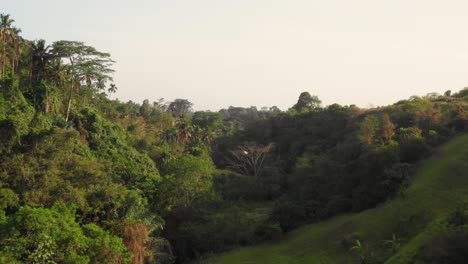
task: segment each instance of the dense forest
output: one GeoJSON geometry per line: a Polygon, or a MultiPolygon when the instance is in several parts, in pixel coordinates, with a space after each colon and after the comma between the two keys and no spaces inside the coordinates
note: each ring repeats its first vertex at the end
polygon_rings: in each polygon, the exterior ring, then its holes
{"type": "MultiPolygon", "coordinates": [[[[449,89],[442,95],[433,93],[402,100],[388,106],[369,109],[335,104],[323,106],[319,98],[306,92],[300,94],[297,103],[284,112],[274,106],[261,108],[230,107],[217,112],[193,111],[190,100],[126,102],[111,98],[118,88],[113,82],[113,61],[110,55],[78,41],[57,41],[49,44],[44,40],[27,40],[22,37],[11,16],[4,14],[0,16],[0,263],[184,263],[203,260],[208,256],[243,246],[280,239],[291,230],[341,214],[363,211],[404,195],[415,168],[441,144],[468,131],[468,88],[452,93],[449,89]]],[[[467,206],[456,215],[461,227],[468,223],[467,206]]],[[[457,233],[455,238],[468,243],[467,230],[462,237],[457,233]]],[[[379,259],[389,259],[395,252],[389,251],[379,259]]],[[[368,259],[360,258],[361,263],[371,263],[368,259]]]]}

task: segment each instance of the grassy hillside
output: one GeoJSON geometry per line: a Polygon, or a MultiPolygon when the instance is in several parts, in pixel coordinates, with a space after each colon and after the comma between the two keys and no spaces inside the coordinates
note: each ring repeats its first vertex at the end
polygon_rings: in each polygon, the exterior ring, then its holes
{"type": "Polygon", "coordinates": [[[455,138],[438,149],[431,159],[421,163],[409,187],[398,197],[376,208],[356,214],[343,215],[320,223],[306,226],[292,232],[280,241],[252,247],[243,248],[208,260],[208,263],[238,264],[257,263],[359,263],[357,252],[349,249],[355,245],[356,238],[362,241],[362,245],[376,258],[385,263],[402,263],[415,262],[414,258],[418,251],[431,235],[439,231],[441,220],[445,218],[455,209],[457,204],[468,201],[468,133],[455,138]],[[394,233],[401,246],[396,254],[392,254],[391,250],[384,240],[390,240],[394,233]]]}

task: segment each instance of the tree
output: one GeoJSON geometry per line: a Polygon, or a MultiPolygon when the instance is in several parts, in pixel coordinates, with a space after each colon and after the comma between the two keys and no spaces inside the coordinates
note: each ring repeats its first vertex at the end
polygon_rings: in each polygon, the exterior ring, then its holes
{"type": "Polygon", "coordinates": [[[114,62],[110,57],[110,54],[101,52],[90,46],[86,46],[83,42],[61,40],[53,43],[53,47],[52,52],[57,58],[61,58],[66,68],[68,77],[71,82],[66,117],[66,121],[68,121],[73,97],[73,92],[78,91],[82,84],[98,90],[104,89],[106,82],[114,80],[111,75],[114,71],[111,67],[114,62]]]}
{"type": "Polygon", "coordinates": [[[38,107],[43,104],[45,105],[44,110],[47,114],[49,111],[51,102],[50,97],[50,86],[45,83],[47,79],[51,63],[54,61],[54,57],[50,51],[50,46],[46,45],[45,40],[31,41],[30,48],[31,63],[30,68],[30,78],[29,82],[33,85],[33,89],[32,94],[37,108],[38,107]]]}
{"type": "Polygon", "coordinates": [[[171,113],[172,113],[174,117],[181,117],[185,115],[189,115],[192,111],[192,109],[193,103],[185,99],[175,99],[174,101],[170,103],[168,108],[171,113]]]}
{"type": "Polygon", "coordinates": [[[463,98],[465,97],[465,99],[468,95],[468,87],[465,87],[457,93],[454,94],[454,97],[463,98]]]}
{"type": "Polygon", "coordinates": [[[17,63],[19,59],[19,45],[20,39],[19,34],[21,30],[13,26],[14,20],[10,18],[10,15],[0,14],[0,48],[1,52],[0,56],[1,72],[3,77],[6,71],[7,59],[7,55],[10,54],[11,62],[12,69],[15,70],[17,63]]]}
{"type": "Polygon", "coordinates": [[[0,57],[1,61],[1,69],[2,77],[5,72],[6,60],[7,50],[8,46],[9,34],[12,29],[12,25],[14,21],[14,20],[10,18],[10,15],[0,14],[0,38],[1,52],[2,52],[0,57]]]}
{"type": "Polygon", "coordinates": [[[62,63],[60,59],[54,59],[46,68],[47,72],[48,80],[57,86],[62,86],[66,80],[67,78],[66,72],[67,68],[66,69],[67,66],[62,63]]]}
{"type": "Polygon", "coordinates": [[[57,87],[62,87],[67,79],[67,72],[66,65],[62,64],[61,60],[57,59],[52,56],[51,61],[46,63],[45,64],[45,73],[44,73],[47,83],[47,85],[42,81],[46,89],[42,89],[46,94],[44,111],[47,113],[49,112],[52,106],[51,93],[57,91],[57,87]]]}
{"type": "Polygon", "coordinates": [[[195,131],[197,135],[201,141],[210,144],[214,138],[219,135],[224,127],[223,121],[220,113],[198,111],[193,114],[192,119],[192,123],[196,129],[195,131]]]}
{"type": "Polygon", "coordinates": [[[267,156],[273,145],[269,144],[265,146],[260,145],[244,146],[237,147],[237,150],[231,151],[231,153],[234,158],[235,159],[230,161],[231,167],[248,176],[258,177],[263,169],[264,162],[267,156]]]}
{"type": "Polygon", "coordinates": [[[209,156],[195,156],[187,154],[184,154],[176,159],[171,159],[164,165],[162,170],[164,175],[158,186],[157,197],[158,207],[164,210],[170,210],[173,206],[180,207],[188,207],[192,204],[194,200],[204,195],[210,190],[212,183],[212,174],[214,166],[209,156]]]}
{"type": "Polygon", "coordinates": [[[277,113],[281,113],[281,111],[277,106],[273,106],[269,108],[269,111],[276,114],[277,113]]]}
{"type": "Polygon", "coordinates": [[[201,128],[207,130],[215,130],[223,126],[222,118],[220,113],[207,112],[201,111],[196,111],[192,117],[192,121],[193,125],[199,126],[201,128]]]}
{"type": "Polygon", "coordinates": [[[75,219],[76,211],[72,206],[67,206],[62,203],[57,203],[49,209],[37,207],[24,206],[19,209],[15,214],[11,216],[0,239],[0,254],[3,258],[0,259],[6,263],[128,263],[130,257],[126,248],[121,238],[115,236],[93,224],[89,224],[81,226],[75,219]]]}
{"type": "Polygon", "coordinates": [[[18,196],[13,190],[4,188],[0,188],[0,226],[6,222],[7,218],[5,214],[5,209],[17,207],[19,203],[19,199],[18,196]]]}
{"type": "Polygon", "coordinates": [[[320,107],[321,103],[321,100],[316,96],[311,96],[309,92],[302,92],[299,97],[297,102],[292,108],[296,110],[298,112],[308,111],[313,110],[320,107]]]}
{"type": "Polygon", "coordinates": [[[422,135],[422,130],[416,127],[410,127],[406,128],[400,128],[398,131],[398,135],[400,147],[400,158],[402,162],[410,163],[414,162],[423,157],[429,154],[431,150],[429,145],[425,141],[424,137],[422,135]]]}
{"type": "Polygon", "coordinates": [[[21,29],[14,27],[13,28],[11,32],[10,37],[12,45],[12,47],[11,68],[13,72],[17,72],[19,63],[20,55],[20,44],[22,39],[19,35],[20,32],[21,34],[21,29]]]}
{"type": "Polygon", "coordinates": [[[359,138],[362,142],[363,142],[367,144],[372,144],[374,141],[378,126],[378,121],[376,117],[372,115],[367,115],[360,125],[359,138]]]}
{"type": "Polygon", "coordinates": [[[142,104],[139,108],[139,114],[144,118],[149,120],[151,113],[152,115],[153,109],[148,99],[145,99],[142,103],[142,104]]]}
{"type": "Polygon", "coordinates": [[[31,70],[30,68],[31,74],[31,81],[35,84],[39,83],[45,76],[46,70],[48,66],[52,63],[53,57],[52,53],[50,52],[51,46],[45,44],[45,40],[41,40],[33,41],[31,44],[31,70]]]}
{"type": "Polygon", "coordinates": [[[111,83],[109,88],[108,89],[109,96],[111,93],[116,93],[117,89],[118,90],[117,86],[113,83],[111,83]]]}
{"type": "Polygon", "coordinates": [[[387,141],[392,139],[395,134],[395,125],[392,123],[388,114],[384,114],[383,118],[382,119],[382,126],[381,124],[382,132],[382,137],[387,141]]]}
{"type": "Polygon", "coordinates": [[[176,125],[177,135],[177,139],[180,144],[184,146],[190,141],[193,136],[194,129],[193,128],[190,124],[188,119],[184,118],[182,118],[177,121],[176,125]]]}

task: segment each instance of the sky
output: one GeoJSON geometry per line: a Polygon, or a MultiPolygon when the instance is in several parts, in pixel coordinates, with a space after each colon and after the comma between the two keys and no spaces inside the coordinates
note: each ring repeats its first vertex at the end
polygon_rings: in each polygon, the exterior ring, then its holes
{"type": "Polygon", "coordinates": [[[329,0],[325,1],[305,0],[82,0],[0,0],[0,13],[10,14],[26,39],[44,39],[49,43],[59,40],[78,40],[110,54],[116,62],[114,78],[119,91],[113,97],[125,101],[131,100],[139,102],[145,99],[156,101],[160,98],[170,101],[182,97],[194,103],[194,109],[215,111],[232,106],[277,106],[284,110],[292,106],[303,91],[316,95],[327,105],[334,103],[345,105],[355,104],[362,107],[387,105],[414,95],[422,96],[432,92],[442,93],[447,90],[457,91],[468,85],[468,31],[466,15],[468,0],[329,0]]]}

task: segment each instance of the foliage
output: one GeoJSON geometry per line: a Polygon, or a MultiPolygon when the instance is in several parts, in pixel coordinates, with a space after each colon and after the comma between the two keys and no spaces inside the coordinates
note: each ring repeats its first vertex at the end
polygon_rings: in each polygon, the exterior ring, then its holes
{"type": "Polygon", "coordinates": [[[122,240],[108,233],[94,225],[89,225],[81,227],[75,220],[75,212],[73,208],[59,203],[54,205],[51,209],[39,208],[33,208],[28,206],[22,207],[11,217],[7,223],[2,226],[2,251],[0,254],[9,261],[20,261],[28,263],[97,263],[124,263],[128,258],[128,254],[122,240]]]}
{"type": "Polygon", "coordinates": [[[401,239],[397,238],[397,237],[394,232],[392,235],[392,238],[388,240],[385,240],[383,241],[384,245],[388,245],[391,250],[392,254],[394,254],[398,251],[401,246],[401,239]]]}
{"type": "MultiPolygon", "coordinates": [[[[267,240],[274,240],[302,225],[325,220],[340,214],[359,212],[350,223],[332,219],[328,227],[314,232],[313,239],[323,240],[328,249],[314,247],[306,252],[324,252],[303,261],[335,263],[328,251],[338,254],[338,262],[349,260],[349,252],[338,246],[344,234],[359,233],[379,260],[389,259],[389,253],[408,259],[425,258],[423,243],[412,241],[442,209],[441,203],[453,200],[448,196],[433,198],[417,188],[417,184],[433,188],[417,181],[411,185],[414,169],[441,144],[467,131],[468,118],[466,89],[441,96],[432,93],[422,97],[414,96],[390,106],[369,109],[333,104],[322,108],[320,99],[305,92],[300,95],[296,104],[285,113],[276,107],[229,107],[218,112],[193,111],[191,101],[179,98],[172,102],[144,100],[141,104],[110,99],[110,94],[116,92],[118,86],[112,83],[113,62],[110,55],[78,41],[58,41],[48,45],[45,40],[30,41],[23,38],[10,16],[1,14],[0,22],[0,263],[168,263],[201,260],[205,255],[267,240]],[[365,211],[391,200],[390,208],[409,208],[398,215],[394,209],[383,210],[383,217],[365,211]],[[392,234],[400,235],[391,239],[392,253],[383,248],[381,242],[392,234]],[[420,208],[413,205],[425,201],[435,205],[420,208]],[[332,232],[334,244],[326,244],[328,231],[332,232]],[[401,215],[390,224],[383,220],[396,216],[401,215]]],[[[430,227],[444,232],[427,232],[442,249],[447,241],[464,241],[464,236],[455,236],[447,230],[465,228],[466,208],[461,207],[430,227]]],[[[450,178],[461,174],[463,166],[459,165],[438,184],[451,186],[450,178]]],[[[314,244],[304,240],[294,246],[295,256],[305,255],[298,244],[314,244]]],[[[441,174],[435,169],[426,173],[428,178],[441,174]]],[[[443,158],[438,164],[447,165],[443,158]]]]}
{"type": "Polygon", "coordinates": [[[192,111],[192,107],[193,103],[190,102],[186,99],[176,99],[175,101],[170,103],[168,107],[169,111],[175,116],[178,117],[182,117],[186,115],[189,115],[192,111]]]}
{"type": "Polygon", "coordinates": [[[211,188],[211,174],[213,170],[213,165],[211,161],[208,157],[204,156],[199,157],[187,154],[185,154],[177,159],[170,160],[163,168],[164,176],[159,187],[158,200],[161,208],[170,209],[175,206],[178,207],[189,207],[194,200],[208,194],[208,193],[211,188]]]}
{"type": "Polygon", "coordinates": [[[351,247],[350,250],[351,251],[356,251],[359,257],[359,262],[362,264],[367,264],[371,263],[370,257],[370,253],[369,253],[367,248],[366,247],[360,240],[356,240],[355,242],[355,246],[351,247]]]}
{"type": "Polygon", "coordinates": [[[468,256],[468,251],[466,248],[466,244],[468,241],[468,232],[465,228],[456,230],[450,229],[444,232],[432,236],[421,248],[418,252],[416,259],[416,263],[426,263],[430,264],[435,263],[449,263],[460,264],[465,263],[468,256]]]}
{"type": "Polygon", "coordinates": [[[455,206],[461,201],[467,201],[468,181],[466,177],[468,147],[468,136],[464,134],[450,141],[437,149],[436,155],[419,165],[407,190],[405,196],[396,198],[377,207],[357,213],[346,214],[298,228],[279,241],[260,245],[245,247],[209,258],[206,263],[222,263],[226,264],[248,262],[281,264],[282,263],[337,263],[356,263],[356,256],[349,251],[350,247],[354,246],[356,240],[365,241],[365,246],[372,251],[374,260],[378,263],[466,263],[466,236],[465,227],[455,226],[449,224],[452,215],[461,215],[463,206],[455,206]],[[382,241],[390,238],[394,233],[400,247],[395,255],[388,248],[383,246],[382,241]],[[342,243],[344,237],[349,239],[351,243],[342,243]]]}
{"type": "Polygon", "coordinates": [[[248,245],[262,241],[266,239],[280,237],[282,232],[278,226],[267,221],[269,209],[258,205],[246,203],[223,204],[218,201],[203,201],[199,200],[189,208],[185,208],[172,211],[168,218],[167,227],[163,234],[168,237],[173,246],[174,252],[182,261],[186,261],[190,259],[197,259],[201,257],[203,253],[209,252],[214,253],[221,252],[239,245],[248,245]]]}
{"type": "Polygon", "coordinates": [[[302,92],[299,97],[297,103],[291,108],[293,109],[300,113],[300,112],[313,110],[320,107],[321,102],[317,96],[312,96],[307,92],[302,92]]]}

